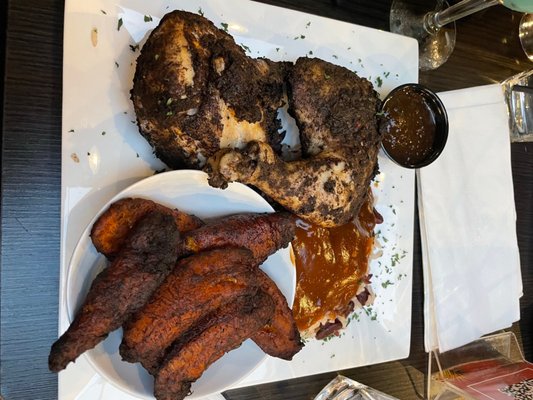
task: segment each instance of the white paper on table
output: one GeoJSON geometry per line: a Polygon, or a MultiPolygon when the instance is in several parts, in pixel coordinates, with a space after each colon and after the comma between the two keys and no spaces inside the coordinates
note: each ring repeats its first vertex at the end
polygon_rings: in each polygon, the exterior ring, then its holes
{"type": "Polygon", "coordinates": [[[522,294],[522,287],[519,256],[516,233],[516,218],[511,167],[508,119],[501,87],[497,84],[448,92],[439,94],[448,112],[450,128],[447,145],[442,155],[433,164],[418,171],[419,199],[425,282],[425,338],[426,352],[437,347],[442,352],[464,345],[488,333],[508,327],[520,317],[519,298],[522,294]]]}

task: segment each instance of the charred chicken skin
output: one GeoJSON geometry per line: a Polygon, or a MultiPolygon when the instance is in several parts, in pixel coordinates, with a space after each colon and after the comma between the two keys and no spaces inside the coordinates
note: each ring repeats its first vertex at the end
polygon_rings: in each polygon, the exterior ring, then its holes
{"type": "Polygon", "coordinates": [[[210,365],[221,357],[227,352],[238,347],[271,318],[274,308],[274,303],[271,297],[260,291],[255,296],[245,297],[218,310],[215,315],[185,334],[173,347],[156,374],[154,392],[157,400],[179,400],[185,398],[190,391],[191,383],[197,380],[210,365]]]}
{"type": "Polygon", "coordinates": [[[90,236],[96,250],[111,259],[119,252],[128,236],[135,225],[143,216],[152,211],[156,210],[170,215],[174,218],[177,228],[180,233],[186,232],[198,228],[204,224],[199,218],[175,209],[171,209],[162,205],[146,199],[138,198],[125,198],[117,201],[110,205],[108,209],[101,214],[93,225],[90,236]]]}
{"type": "Polygon", "coordinates": [[[206,169],[210,176],[210,185],[223,188],[228,182],[237,181],[253,185],[284,207],[304,219],[324,227],[338,226],[347,223],[355,217],[365,199],[370,182],[377,170],[377,158],[380,142],[376,113],[379,109],[379,99],[370,82],[347,69],[319,59],[299,58],[291,70],[288,81],[289,87],[289,112],[294,116],[300,132],[303,159],[291,162],[283,161],[269,144],[262,141],[250,142],[245,149],[222,149],[208,161],[206,169]]]}
{"type": "Polygon", "coordinates": [[[239,148],[252,140],[264,141],[277,148],[282,138],[278,133],[277,110],[282,104],[284,79],[287,64],[247,57],[242,47],[236,44],[230,35],[214,26],[212,22],[199,15],[183,11],[174,11],[165,15],[156,29],[151,33],[138,58],[131,95],[140,132],[154,148],[159,158],[172,168],[201,168],[206,159],[222,148],[239,148]]]}
{"type": "Polygon", "coordinates": [[[120,327],[130,315],[142,307],[174,266],[179,235],[174,219],[168,214],[155,211],[149,213],[141,219],[135,227],[112,263],[95,278],[83,304],[69,328],[52,346],[49,358],[49,367],[51,371],[57,372],[63,369],[85,351],[90,349],[106,338],[110,332],[120,327]]]}
{"type": "Polygon", "coordinates": [[[240,297],[254,295],[259,288],[255,282],[253,257],[248,250],[228,248],[208,251],[191,256],[180,261],[148,303],[128,320],[124,325],[123,340],[120,347],[120,353],[124,360],[131,362],[140,362],[153,375],[173,342],[207,316],[226,304],[234,301],[240,297]]]}
{"type": "Polygon", "coordinates": [[[343,223],[351,218],[352,199],[355,195],[351,171],[346,160],[335,153],[321,154],[311,159],[284,162],[266,142],[250,142],[244,150],[223,149],[214,158],[210,159],[207,170],[210,175],[209,184],[218,187],[225,187],[228,182],[236,181],[253,185],[286,209],[306,220],[328,227],[343,223]]]}

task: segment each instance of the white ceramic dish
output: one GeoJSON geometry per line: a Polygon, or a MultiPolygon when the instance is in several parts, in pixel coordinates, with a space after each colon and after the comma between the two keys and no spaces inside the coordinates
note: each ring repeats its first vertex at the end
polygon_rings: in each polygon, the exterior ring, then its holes
{"type": "MultiPolygon", "coordinates": [[[[137,197],[149,199],[169,207],[178,209],[197,216],[204,220],[243,212],[273,212],[272,208],[261,196],[245,185],[233,183],[225,190],[210,187],[207,182],[207,175],[200,171],[183,170],[163,173],[151,177],[134,184],[117,195],[104,207],[102,212],[112,203],[125,197],[137,197]]],[[[108,338],[93,349],[84,354],[99,374],[122,390],[138,397],[149,399],[153,398],[153,379],[140,365],[122,362],[118,350],[123,333],[119,330],[110,334],[108,338]]],[[[239,381],[259,365],[267,356],[249,339],[239,348],[227,354],[209,368],[199,380],[193,384],[191,399],[219,392],[239,381]]],[[[106,265],[105,257],[96,251],[89,236],[92,225],[99,213],[84,232],[75,250],[69,266],[65,294],[68,317],[71,321],[84,300],[93,279],[106,265]]],[[[291,262],[290,246],[271,255],[261,267],[274,281],[286,297],[291,306],[295,293],[295,268],[291,262]]]]}
{"type": "MultiPolygon", "coordinates": [[[[134,115],[129,97],[137,52],[131,50],[167,11],[179,8],[194,12],[201,12],[218,26],[224,23],[237,42],[249,47],[251,56],[265,56],[275,60],[294,60],[300,56],[316,56],[356,71],[372,81],[382,98],[395,87],[405,83],[418,81],[417,43],[412,39],[376,30],[245,0],[190,0],[186,1],[156,0],[149,2],[142,0],[96,0],[89,2],[67,0],[65,5],[63,109],[61,287],[63,292],[66,280],[69,261],[78,240],[93,217],[111,198],[125,188],[164,167],[153,155],[151,149],[132,122],[134,115]],[[123,17],[123,26],[118,30],[118,19],[123,17]],[[95,47],[92,33],[96,28],[97,38],[95,47]]],[[[248,376],[232,387],[237,387],[274,381],[405,358],[409,353],[411,317],[411,281],[414,202],[414,172],[397,167],[384,156],[380,156],[380,174],[373,189],[377,199],[377,209],[384,215],[385,223],[378,227],[378,240],[384,248],[382,257],[372,262],[373,286],[378,297],[373,307],[359,314],[359,321],[354,319],[343,336],[324,343],[311,342],[290,362],[269,358],[248,376]]],[[[131,395],[119,391],[95,377],[94,369],[82,359],[59,375],[59,399],[134,399],[131,395]]],[[[64,331],[69,324],[65,298],[61,296],[59,330],[64,331]]],[[[294,133],[295,126],[288,125],[289,132],[294,133]]]]}

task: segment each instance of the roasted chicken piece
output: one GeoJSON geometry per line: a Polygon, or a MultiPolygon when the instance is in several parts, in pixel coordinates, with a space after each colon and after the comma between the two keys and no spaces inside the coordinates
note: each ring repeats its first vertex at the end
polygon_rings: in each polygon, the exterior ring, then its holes
{"type": "Polygon", "coordinates": [[[322,226],[334,226],[350,219],[352,212],[355,187],[352,171],[347,161],[336,154],[330,153],[322,153],[310,159],[286,162],[276,155],[271,146],[262,142],[250,142],[244,150],[223,149],[215,157],[210,159],[207,170],[210,175],[209,184],[218,187],[225,187],[227,182],[236,181],[253,185],[282,206],[305,220],[312,221],[322,226]]]}
{"type": "Polygon", "coordinates": [[[153,211],[144,216],[135,227],[112,263],[95,278],[83,304],[69,328],[52,346],[49,358],[49,369],[58,373],[85,351],[90,349],[106,338],[110,332],[120,327],[130,315],[142,307],[174,266],[176,258],[176,248],[179,238],[179,233],[173,218],[165,212],[153,211]]]}
{"type": "Polygon", "coordinates": [[[274,304],[271,297],[261,291],[255,296],[243,298],[222,308],[210,318],[193,329],[178,340],[156,374],[154,392],[156,399],[161,400],[179,400],[185,398],[190,391],[191,383],[197,380],[210,365],[228,352],[238,347],[271,318],[274,308],[274,304]]]}
{"type": "Polygon", "coordinates": [[[277,148],[282,138],[278,133],[277,109],[282,105],[284,79],[287,64],[247,57],[243,48],[235,43],[232,37],[202,16],[183,11],[174,11],[165,15],[158,26],[149,36],[138,58],[131,97],[134,105],[140,132],[154,148],[157,156],[171,168],[198,168],[203,166],[206,159],[222,148],[239,148],[252,140],[264,141],[277,148]]]}
{"type": "Polygon", "coordinates": [[[289,112],[294,116],[300,132],[303,159],[291,162],[283,162],[265,141],[250,142],[245,149],[223,149],[209,160],[206,169],[210,176],[210,185],[223,188],[228,182],[237,181],[253,185],[284,207],[304,219],[324,227],[338,226],[347,223],[356,216],[367,194],[368,187],[377,170],[377,158],[380,142],[377,117],[380,103],[371,83],[345,68],[316,58],[299,58],[289,74],[289,112]]]}
{"type": "Polygon", "coordinates": [[[153,375],[173,342],[184,334],[196,324],[224,305],[232,302],[243,296],[255,295],[259,287],[255,282],[253,258],[249,250],[230,248],[206,251],[181,260],[146,305],[135,314],[124,325],[123,339],[120,348],[120,353],[124,360],[131,362],[140,362],[153,375]]]}
{"type": "Polygon", "coordinates": [[[216,219],[197,229],[184,233],[180,243],[179,254],[186,255],[209,249],[227,247],[243,247],[248,249],[253,253],[255,265],[263,263],[268,257],[279,249],[287,246],[294,237],[295,231],[295,219],[289,213],[283,212],[274,213],[253,213],[237,214],[216,219]]]}
{"type": "Polygon", "coordinates": [[[194,216],[180,211],[176,209],[171,209],[162,205],[146,199],[138,198],[125,198],[117,201],[110,205],[98,218],[93,225],[90,236],[96,250],[103,254],[108,258],[112,258],[119,252],[128,236],[135,225],[143,216],[152,211],[157,210],[161,212],[166,213],[174,217],[177,228],[180,233],[186,232],[197,228],[203,225],[203,222],[198,218],[194,216]]]}

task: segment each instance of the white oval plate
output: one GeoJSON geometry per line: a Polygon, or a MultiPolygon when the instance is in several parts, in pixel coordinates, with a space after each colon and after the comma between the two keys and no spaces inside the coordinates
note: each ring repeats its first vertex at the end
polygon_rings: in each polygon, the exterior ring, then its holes
{"type": "MultiPolygon", "coordinates": [[[[71,322],[76,312],[84,300],[94,278],[106,265],[105,257],[97,252],[91,242],[90,230],[98,215],[119,199],[129,197],[141,197],[206,219],[244,212],[274,212],[272,208],[261,196],[245,185],[233,183],[224,190],[213,188],[207,182],[207,175],[201,171],[181,170],[158,174],[143,180],[127,188],[110,200],[87,227],[75,249],[69,266],[66,289],[66,297],[68,317],[71,322]]],[[[89,362],[100,375],[119,388],[135,396],[147,399],[153,399],[153,378],[138,364],[133,364],[122,361],[118,351],[122,336],[120,329],[111,333],[106,340],[84,354],[89,362]]],[[[193,399],[222,391],[251,373],[267,356],[251,340],[247,340],[237,349],[230,352],[211,366],[192,387],[192,395],[187,398],[193,399]]],[[[269,257],[261,267],[274,281],[287,299],[290,306],[293,302],[295,293],[296,273],[290,258],[290,246],[269,257]]]]}

